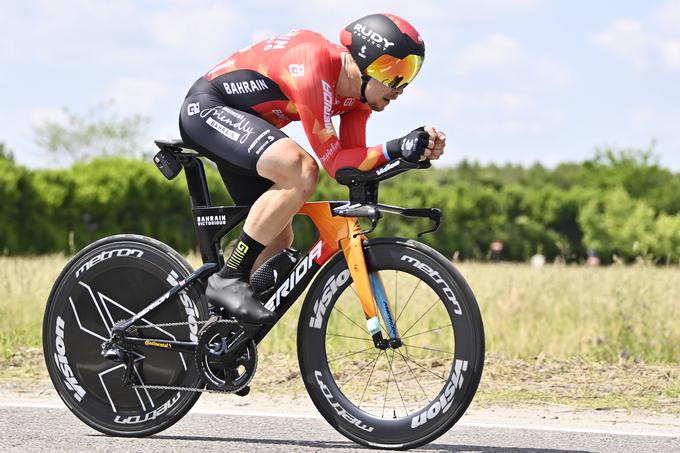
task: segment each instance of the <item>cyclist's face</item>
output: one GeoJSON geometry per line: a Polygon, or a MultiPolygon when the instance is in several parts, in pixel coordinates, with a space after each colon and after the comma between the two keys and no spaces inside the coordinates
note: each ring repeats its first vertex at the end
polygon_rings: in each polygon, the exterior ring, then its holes
{"type": "Polygon", "coordinates": [[[375,111],[381,111],[393,100],[397,99],[397,97],[403,93],[403,88],[391,88],[384,85],[372,78],[367,85],[366,92],[367,104],[375,111]]]}

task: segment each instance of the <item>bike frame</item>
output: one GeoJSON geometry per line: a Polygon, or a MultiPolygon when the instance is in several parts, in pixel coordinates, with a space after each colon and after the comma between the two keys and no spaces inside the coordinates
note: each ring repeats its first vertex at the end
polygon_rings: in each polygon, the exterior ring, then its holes
{"type": "MultiPolygon", "coordinates": [[[[377,345],[382,339],[378,310],[382,315],[392,340],[396,340],[397,330],[379,273],[368,275],[362,243],[366,238],[356,217],[342,216],[333,211],[348,206],[348,202],[306,202],[298,213],[309,217],[318,229],[320,237],[317,243],[298,262],[288,275],[276,288],[265,304],[266,308],[277,314],[277,323],[302,293],[326,262],[339,252],[344,254],[368,323],[368,329],[377,345]],[[376,307],[376,299],[380,306],[380,311],[376,307]],[[373,293],[381,295],[374,299],[373,293]]],[[[191,199],[194,224],[203,265],[132,317],[114,326],[114,338],[123,339],[128,343],[180,352],[195,352],[198,343],[161,339],[141,338],[127,336],[125,331],[144,316],[192,284],[206,279],[225,265],[220,240],[246,218],[251,206],[212,206],[203,164],[197,155],[183,153],[175,157],[184,168],[191,199]]],[[[249,336],[258,344],[274,325],[248,326],[249,336]]]]}

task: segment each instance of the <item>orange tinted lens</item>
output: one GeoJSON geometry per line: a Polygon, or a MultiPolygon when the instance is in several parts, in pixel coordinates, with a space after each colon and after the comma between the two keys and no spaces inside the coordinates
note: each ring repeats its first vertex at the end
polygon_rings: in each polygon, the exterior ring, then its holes
{"type": "Polygon", "coordinates": [[[366,73],[383,84],[392,88],[399,88],[411,82],[416,76],[422,65],[423,57],[413,54],[401,59],[388,55],[382,55],[366,68],[366,73]]]}

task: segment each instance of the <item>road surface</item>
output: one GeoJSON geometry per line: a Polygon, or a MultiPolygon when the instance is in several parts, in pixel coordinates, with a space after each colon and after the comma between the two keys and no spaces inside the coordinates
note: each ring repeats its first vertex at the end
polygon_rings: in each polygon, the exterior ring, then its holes
{"type": "MultiPolygon", "coordinates": [[[[83,424],[58,400],[4,400],[0,399],[0,451],[113,451],[158,452],[166,451],[201,452],[319,451],[324,450],[348,452],[366,450],[344,438],[334,430],[308,406],[276,407],[275,403],[266,404],[238,403],[227,404],[201,401],[185,418],[166,431],[145,439],[114,438],[103,435],[83,424]]],[[[562,452],[680,452],[680,422],[677,418],[639,417],[631,422],[623,415],[593,421],[588,417],[569,415],[553,408],[536,411],[489,409],[470,412],[447,434],[417,451],[442,451],[496,453],[509,452],[553,453],[562,452]]]]}

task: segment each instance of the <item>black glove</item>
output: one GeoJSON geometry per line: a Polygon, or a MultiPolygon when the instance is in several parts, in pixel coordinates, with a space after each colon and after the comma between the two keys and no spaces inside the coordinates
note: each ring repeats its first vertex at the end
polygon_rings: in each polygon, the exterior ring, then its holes
{"type": "Polygon", "coordinates": [[[403,137],[397,139],[391,140],[386,143],[386,148],[391,160],[400,157],[402,157],[408,161],[417,163],[427,148],[430,138],[429,133],[425,131],[423,126],[412,131],[403,137]]]}

